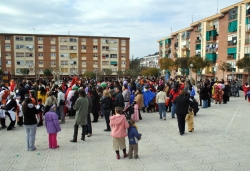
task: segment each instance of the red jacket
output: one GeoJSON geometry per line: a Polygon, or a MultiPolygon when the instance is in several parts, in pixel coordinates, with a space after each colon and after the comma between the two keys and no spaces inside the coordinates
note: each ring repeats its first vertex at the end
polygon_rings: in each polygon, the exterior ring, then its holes
{"type": "Polygon", "coordinates": [[[171,99],[171,103],[172,102],[176,99],[175,98],[179,96],[180,91],[179,89],[177,93],[174,92],[174,89],[171,89],[169,95],[170,96],[174,97],[171,99]]]}

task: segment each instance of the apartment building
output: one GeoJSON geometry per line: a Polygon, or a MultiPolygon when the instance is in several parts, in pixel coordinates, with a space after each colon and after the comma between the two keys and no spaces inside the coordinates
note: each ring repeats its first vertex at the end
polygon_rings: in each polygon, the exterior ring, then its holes
{"type": "MultiPolygon", "coordinates": [[[[196,22],[190,24],[190,26],[186,28],[173,33],[171,35],[158,40],[160,57],[168,57],[174,59],[181,57],[187,57],[198,56],[210,60],[213,64],[209,67],[205,68],[202,72],[198,72],[198,78],[209,78],[216,77],[219,79],[229,80],[237,78],[243,82],[247,81],[248,74],[245,70],[237,68],[236,61],[246,56],[250,56],[250,0],[244,0],[225,8],[221,9],[219,13],[196,22]],[[224,62],[231,63],[232,69],[226,72],[223,78],[223,72],[217,68],[224,62]]],[[[179,69],[178,71],[173,72],[173,75],[180,75],[183,69],[179,69]]],[[[186,69],[187,73],[188,75],[188,69],[186,69]]],[[[192,77],[195,77],[194,73],[192,77]]]]}
{"type": "Polygon", "coordinates": [[[158,62],[159,60],[159,53],[157,52],[154,54],[150,54],[146,56],[144,56],[144,57],[140,59],[140,66],[145,67],[155,68],[159,68],[158,62]]]}
{"type": "Polygon", "coordinates": [[[113,71],[112,75],[115,75],[118,70],[124,71],[129,68],[130,38],[116,37],[102,37],[90,36],[68,35],[56,35],[22,34],[14,34],[0,33],[0,49],[1,67],[3,71],[10,71],[13,78],[22,76],[19,69],[26,68],[30,70],[28,77],[33,78],[39,75],[43,75],[43,69],[51,68],[58,74],[66,77],[70,75],[81,75],[87,71],[103,71],[106,69],[112,69],[113,71]]]}

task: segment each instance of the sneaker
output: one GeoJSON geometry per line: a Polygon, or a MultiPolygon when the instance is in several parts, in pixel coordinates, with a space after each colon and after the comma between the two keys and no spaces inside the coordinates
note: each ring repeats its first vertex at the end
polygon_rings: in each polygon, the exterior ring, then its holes
{"type": "Polygon", "coordinates": [[[124,154],[123,158],[124,156],[124,158],[128,157],[128,154],[124,154]]]}
{"type": "Polygon", "coordinates": [[[165,120],[166,120],[166,117],[162,118],[165,120]]]}
{"type": "Polygon", "coordinates": [[[92,135],[93,134],[88,134],[87,137],[91,137],[92,135]]]}
{"type": "Polygon", "coordinates": [[[119,159],[120,159],[120,155],[117,155],[116,158],[119,159]]]}

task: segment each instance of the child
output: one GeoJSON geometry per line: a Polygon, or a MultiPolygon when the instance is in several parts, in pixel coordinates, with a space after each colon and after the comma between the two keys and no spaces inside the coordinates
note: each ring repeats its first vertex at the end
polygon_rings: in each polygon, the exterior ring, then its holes
{"type": "Polygon", "coordinates": [[[51,106],[53,107],[47,106],[46,105],[45,114],[45,123],[47,131],[47,132],[49,135],[49,148],[50,148],[54,149],[59,147],[59,145],[57,145],[57,134],[60,130],[61,132],[61,126],[60,128],[58,117],[56,113],[56,105],[51,106]]]}
{"type": "Polygon", "coordinates": [[[129,122],[130,126],[128,130],[129,147],[129,151],[128,153],[129,159],[131,159],[133,154],[133,150],[134,152],[134,157],[136,160],[139,156],[138,155],[138,140],[140,140],[142,135],[138,133],[137,128],[135,124],[135,121],[134,120],[130,120],[129,122]]]}
{"type": "Polygon", "coordinates": [[[118,159],[120,159],[119,149],[122,149],[124,154],[123,157],[125,158],[128,156],[126,152],[126,150],[125,137],[127,136],[127,132],[126,131],[129,127],[129,125],[127,121],[125,116],[123,115],[121,115],[123,111],[124,110],[120,107],[116,107],[115,110],[115,115],[111,116],[110,119],[111,135],[113,138],[113,148],[115,151],[117,156],[115,157],[118,159]]]}
{"type": "Polygon", "coordinates": [[[42,103],[42,99],[40,98],[39,97],[38,102],[36,107],[39,112],[37,116],[38,118],[38,124],[37,125],[38,127],[43,125],[43,115],[44,105],[42,103]]]}
{"type": "Polygon", "coordinates": [[[188,128],[189,132],[193,132],[194,130],[194,122],[193,121],[194,113],[192,108],[189,108],[188,112],[189,112],[186,116],[185,120],[186,120],[188,124],[188,128]]]}

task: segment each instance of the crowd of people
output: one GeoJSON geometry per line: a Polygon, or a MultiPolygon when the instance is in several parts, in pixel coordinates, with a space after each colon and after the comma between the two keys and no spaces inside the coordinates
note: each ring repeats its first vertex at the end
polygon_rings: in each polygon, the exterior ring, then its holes
{"type": "Polygon", "coordinates": [[[27,150],[32,151],[36,150],[35,144],[36,128],[45,125],[48,135],[49,143],[49,148],[55,149],[59,147],[57,140],[57,133],[61,131],[60,125],[67,122],[67,116],[71,119],[75,119],[74,125],[73,138],[70,142],[76,143],[78,140],[78,130],[80,125],[82,127],[81,136],[81,140],[85,142],[85,137],[92,137],[92,124],[97,123],[100,117],[105,119],[104,132],[110,132],[113,139],[113,149],[115,150],[117,159],[120,159],[119,150],[123,150],[123,157],[138,158],[138,142],[141,138],[142,134],[138,132],[137,122],[142,119],[142,113],[159,112],[159,118],[162,122],[167,120],[167,112],[170,112],[173,119],[177,117],[180,136],[185,134],[185,123],[188,122],[188,132],[194,132],[194,118],[197,114],[200,106],[205,109],[211,106],[211,102],[215,101],[215,104],[227,104],[231,95],[239,97],[239,90],[242,88],[246,99],[250,102],[250,89],[247,82],[242,87],[238,80],[234,80],[230,82],[222,80],[200,80],[195,87],[190,80],[184,78],[164,80],[164,78],[144,77],[139,77],[135,80],[131,79],[109,80],[100,80],[100,83],[90,79],[79,79],[75,76],[70,83],[66,81],[60,85],[56,84],[55,80],[46,81],[42,78],[34,82],[25,80],[16,84],[13,79],[9,87],[4,84],[1,85],[0,95],[1,107],[0,111],[1,127],[3,129],[7,128],[7,132],[15,130],[15,125],[24,126],[26,133],[27,150]],[[129,150],[127,155],[125,139],[128,135],[129,145],[129,150]],[[5,125],[7,117],[9,120],[9,126],[5,125]]]}

